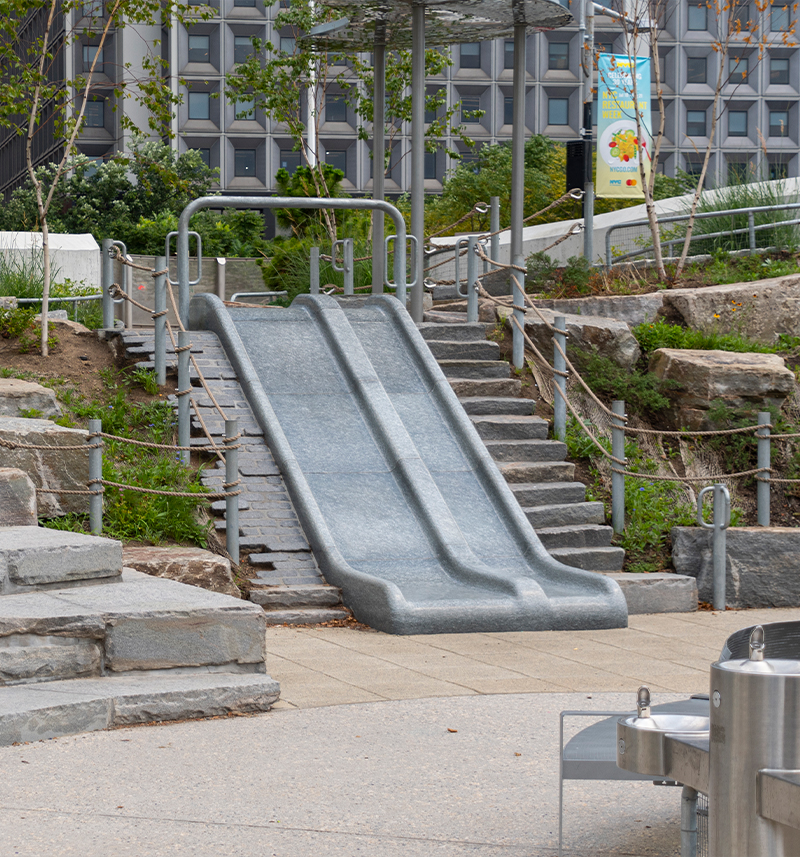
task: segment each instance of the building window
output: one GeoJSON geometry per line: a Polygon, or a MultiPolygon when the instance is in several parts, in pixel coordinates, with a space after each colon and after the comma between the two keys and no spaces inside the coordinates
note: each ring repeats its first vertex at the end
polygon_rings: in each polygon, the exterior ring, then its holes
{"type": "Polygon", "coordinates": [[[504,60],[503,69],[513,69],[514,61],[514,40],[504,40],[504,60]]]}
{"type": "Polygon", "coordinates": [[[475,124],[480,122],[480,96],[465,96],[461,98],[461,122],[475,124]]]}
{"type": "Polygon", "coordinates": [[[481,68],[481,42],[470,42],[460,44],[460,68],[481,68]]]}
{"type": "Polygon", "coordinates": [[[749,170],[748,169],[748,164],[745,160],[740,162],[729,162],[728,167],[728,184],[742,184],[747,182],[749,170]]]}
{"type": "Polygon", "coordinates": [[[790,29],[790,11],[788,5],[783,6],[773,5],[770,10],[770,28],[771,32],[788,32],[790,29]]]}
{"type": "Polygon", "coordinates": [[[687,159],[685,163],[685,172],[690,176],[698,179],[702,171],[702,161],[694,159],[691,160],[687,159]]]}
{"type": "Polygon", "coordinates": [[[728,135],[733,136],[746,137],[748,134],[748,115],[747,111],[733,110],[728,112],[728,135]]]}
{"type": "Polygon", "coordinates": [[[291,176],[295,171],[301,164],[301,152],[289,150],[280,150],[280,168],[286,170],[291,176]]]}
{"type": "Polygon", "coordinates": [[[95,71],[101,73],[103,69],[103,47],[88,45],[82,45],[83,71],[89,72],[96,57],[95,71]]]}
{"type": "Polygon", "coordinates": [[[686,133],[688,137],[706,137],[706,110],[687,110],[686,133]]]}
{"type": "Polygon", "coordinates": [[[103,0],[85,0],[81,5],[82,16],[88,18],[100,18],[104,16],[103,0]]]}
{"type": "Polygon", "coordinates": [[[253,45],[250,36],[234,36],[234,62],[237,64],[245,63],[253,53],[253,45]]]}
{"type": "Polygon", "coordinates": [[[188,98],[188,118],[194,120],[206,120],[210,119],[210,93],[206,92],[190,92],[188,98]]]}
{"type": "Polygon", "coordinates": [[[773,181],[788,178],[788,164],[783,162],[771,162],[769,165],[769,180],[773,181]]]}
{"type": "Polygon", "coordinates": [[[234,100],[234,116],[236,120],[255,120],[255,103],[253,98],[234,100]]]}
{"type": "Polygon", "coordinates": [[[202,162],[206,167],[211,167],[211,152],[210,148],[196,148],[195,150],[199,155],[202,162]]]}
{"type": "Polygon", "coordinates": [[[548,70],[569,70],[569,43],[563,42],[550,42],[548,45],[548,70]]]}
{"type": "Polygon", "coordinates": [[[256,6],[256,0],[234,0],[233,7],[251,7],[251,8],[256,6]]]}
{"type": "Polygon", "coordinates": [[[237,177],[255,177],[256,173],[256,149],[236,149],[234,153],[234,175],[237,177]]]}
{"type": "Polygon", "coordinates": [[[294,37],[288,37],[282,36],[280,39],[280,52],[289,55],[294,55],[296,46],[296,41],[294,37]]]}
{"type": "Polygon", "coordinates": [[[776,110],[769,111],[769,137],[788,137],[788,120],[789,116],[788,111],[776,110]]]}
{"type": "Polygon", "coordinates": [[[613,42],[611,41],[607,41],[597,40],[594,44],[595,53],[600,54],[605,53],[612,54],[614,53],[613,42]]]}
{"type": "Polygon", "coordinates": [[[705,84],[707,81],[707,57],[687,57],[687,83],[692,84],[705,84]]]}
{"type": "Polygon", "coordinates": [[[435,89],[426,91],[426,106],[424,120],[426,124],[434,123],[437,119],[439,114],[439,108],[443,105],[439,104],[432,109],[428,106],[430,101],[440,96],[443,91],[442,89],[435,89]]]}
{"type": "Polygon", "coordinates": [[[707,28],[707,15],[708,9],[705,3],[698,4],[695,0],[690,0],[688,7],[687,25],[687,29],[691,31],[705,31],[707,28]]]}
{"type": "Polygon", "coordinates": [[[103,128],[105,123],[105,102],[102,98],[97,100],[87,101],[84,116],[84,123],[86,127],[99,128],[103,128]]]}
{"type": "Polygon", "coordinates": [[[436,180],[437,176],[436,167],[436,152],[424,152],[424,180],[436,180]]]}
{"type": "Polygon", "coordinates": [[[749,68],[749,61],[747,57],[740,57],[732,56],[728,58],[728,66],[729,82],[733,84],[737,84],[746,82],[749,68]]]}
{"type": "Polygon", "coordinates": [[[210,63],[210,36],[206,35],[189,35],[188,40],[188,61],[192,63],[210,63]]]}
{"type": "Polygon", "coordinates": [[[330,166],[342,171],[346,179],[347,175],[347,151],[328,151],[326,154],[326,161],[330,166]]]}
{"type": "Polygon", "coordinates": [[[548,125],[568,125],[569,103],[569,98],[548,98],[548,125]]]}
{"type": "Polygon", "coordinates": [[[743,33],[749,29],[751,25],[750,4],[743,2],[737,2],[737,0],[733,0],[731,11],[731,15],[734,22],[734,32],[738,32],[743,33]]]}
{"type": "Polygon", "coordinates": [[[329,66],[347,65],[347,58],[346,54],[329,52],[326,54],[327,58],[327,62],[329,66]]]}
{"type": "Polygon", "coordinates": [[[347,122],[347,105],[344,95],[329,94],[326,99],[325,108],[325,122],[347,122]]]}
{"type": "Polygon", "coordinates": [[[513,96],[504,96],[504,100],[503,104],[504,110],[504,115],[503,124],[508,125],[513,125],[513,96]]]}
{"type": "Polygon", "coordinates": [[[474,174],[478,174],[480,171],[480,158],[478,153],[474,152],[466,152],[461,155],[459,162],[460,165],[474,174]]]}
{"type": "Polygon", "coordinates": [[[770,61],[770,85],[789,85],[789,62],[788,58],[772,58],[770,61]]]}

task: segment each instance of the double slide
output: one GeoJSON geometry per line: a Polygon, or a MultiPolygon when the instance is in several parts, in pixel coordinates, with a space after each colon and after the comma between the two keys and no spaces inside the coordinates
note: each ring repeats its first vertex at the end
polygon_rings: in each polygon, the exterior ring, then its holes
{"type": "Polygon", "coordinates": [[[622,627],[627,624],[626,602],[617,584],[603,575],[566,566],[553,559],[543,547],[408,314],[394,297],[378,296],[346,309],[330,296],[299,296],[289,308],[227,308],[217,297],[203,293],[191,299],[190,328],[214,331],[220,338],[284,478],[320,568],[328,581],[342,589],[344,602],[360,620],[379,630],[399,634],[523,630],[555,630],[622,627]]]}

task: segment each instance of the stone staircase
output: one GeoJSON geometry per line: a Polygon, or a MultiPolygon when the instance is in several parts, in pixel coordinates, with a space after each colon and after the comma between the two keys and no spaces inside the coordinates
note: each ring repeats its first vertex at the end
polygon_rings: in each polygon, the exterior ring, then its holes
{"type": "Polygon", "coordinates": [[[566,444],[548,439],[548,422],[532,415],[533,401],[520,397],[521,381],[511,377],[509,364],[502,360],[498,344],[486,340],[487,325],[483,323],[465,323],[463,314],[431,312],[425,318],[442,318],[446,320],[424,322],[418,326],[423,336],[542,542],[551,554],[565,565],[602,572],[619,572],[623,566],[624,550],[611,546],[612,529],[604,524],[603,503],[585,501],[585,485],[574,481],[574,465],[566,461],[566,444]]]}
{"type": "Polygon", "coordinates": [[[123,569],[121,543],[108,539],[29,526],[0,526],[0,746],[131,724],[268,710],[279,697],[279,684],[266,674],[264,613],[255,605],[192,586],[123,569]]]}

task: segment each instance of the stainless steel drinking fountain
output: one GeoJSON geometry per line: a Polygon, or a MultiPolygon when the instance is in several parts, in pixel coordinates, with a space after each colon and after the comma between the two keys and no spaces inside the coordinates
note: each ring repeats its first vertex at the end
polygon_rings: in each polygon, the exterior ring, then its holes
{"type": "Polygon", "coordinates": [[[742,657],[742,631],[730,637],[721,660],[710,667],[710,717],[675,714],[651,714],[649,689],[640,687],[637,697],[637,714],[617,720],[617,765],[627,771],[671,779],[684,785],[682,813],[682,857],[693,857],[696,852],[696,829],[691,806],[698,791],[708,795],[709,835],[708,852],[711,857],[800,857],[800,622],[758,626],[750,630],[746,657],[742,657]]]}

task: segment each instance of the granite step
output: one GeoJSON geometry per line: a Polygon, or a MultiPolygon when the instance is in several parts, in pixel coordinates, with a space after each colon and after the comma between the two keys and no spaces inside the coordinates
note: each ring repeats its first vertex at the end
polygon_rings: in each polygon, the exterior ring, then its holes
{"type": "Polygon", "coordinates": [[[534,439],[525,439],[521,440],[484,440],[485,445],[496,462],[524,462],[528,463],[543,462],[557,462],[562,461],[566,458],[567,450],[566,444],[556,440],[534,439]]]}
{"type": "Polygon", "coordinates": [[[605,525],[605,510],[602,502],[573,502],[561,504],[543,505],[531,507],[523,507],[523,511],[534,528],[547,527],[566,527],[585,524],[600,525],[605,525]]]}
{"type": "Polygon", "coordinates": [[[314,625],[327,622],[340,621],[352,618],[352,613],[343,606],[338,608],[298,608],[282,610],[264,610],[267,626],[284,625],[314,625]]]}
{"type": "Polygon", "coordinates": [[[459,399],[466,413],[472,416],[492,415],[507,416],[531,416],[536,406],[535,400],[505,396],[479,396],[465,396],[459,399]]]}
{"type": "Polygon", "coordinates": [[[598,547],[586,548],[565,547],[549,549],[549,552],[553,558],[569,566],[586,570],[605,572],[617,572],[621,571],[624,559],[624,549],[616,547],[598,547]]]}
{"type": "Polygon", "coordinates": [[[457,324],[449,323],[442,323],[424,322],[417,325],[418,330],[425,340],[447,341],[458,341],[462,342],[473,341],[485,341],[487,328],[492,326],[481,322],[467,323],[460,317],[457,324]]]}
{"type": "Polygon", "coordinates": [[[471,420],[479,435],[484,441],[497,440],[523,440],[536,439],[543,440],[547,438],[549,429],[549,423],[542,418],[530,415],[521,416],[512,414],[497,414],[493,415],[471,415],[471,420]]]}
{"type": "Polygon", "coordinates": [[[518,483],[510,485],[511,489],[520,505],[525,509],[540,506],[558,505],[570,503],[581,503],[585,501],[586,486],[579,482],[550,482],[541,484],[533,483],[518,483]]]}
{"type": "Polygon", "coordinates": [[[510,374],[510,365],[501,360],[469,359],[444,359],[438,361],[443,372],[448,379],[464,379],[481,380],[508,379],[510,374]]]}
{"type": "Polygon", "coordinates": [[[501,357],[498,343],[482,339],[477,341],[467,340],[468,341],[427,340],[427,344],[435,358],[440,361],[459,360],[467,360],[471,361],[480,360],[500,361],[501,357]]]}
{"type": "Polygon", "coordinates": [[[543,527],[536,527],[537,534],[545,547],[549,549],[556,548],[609,547],[614,533],[611,527],[600,524],[576,524],[574,525],[543,527]]]}
{"type": "Polygon", "coordinates": [[[574,477],[575,464],[566,461],[548,462],[497,462],[498,468],[508,483],[532,483],[551,482],[562,483],[574,477]]]}
{"type": "Polygon", "coordinates": [[[459,398],[472,397],[489,397],[493,398],[504,397],[518,397],[523,389],[521,380],[514,378],[508,378],[484,380],[457,378],[450,377],[448,380],[452,389],[459,398]]]}
{"type": "Polygon", "coordinates": [[[310,608],[335,608],[341,606],[341,590],[334,586],[326,584],[312,584],[291,586],[271,585],[260,586],[254,581],[251,585],[249,596],[251,602],[262,605],[268,611],[291,610],[310,608]]]}

